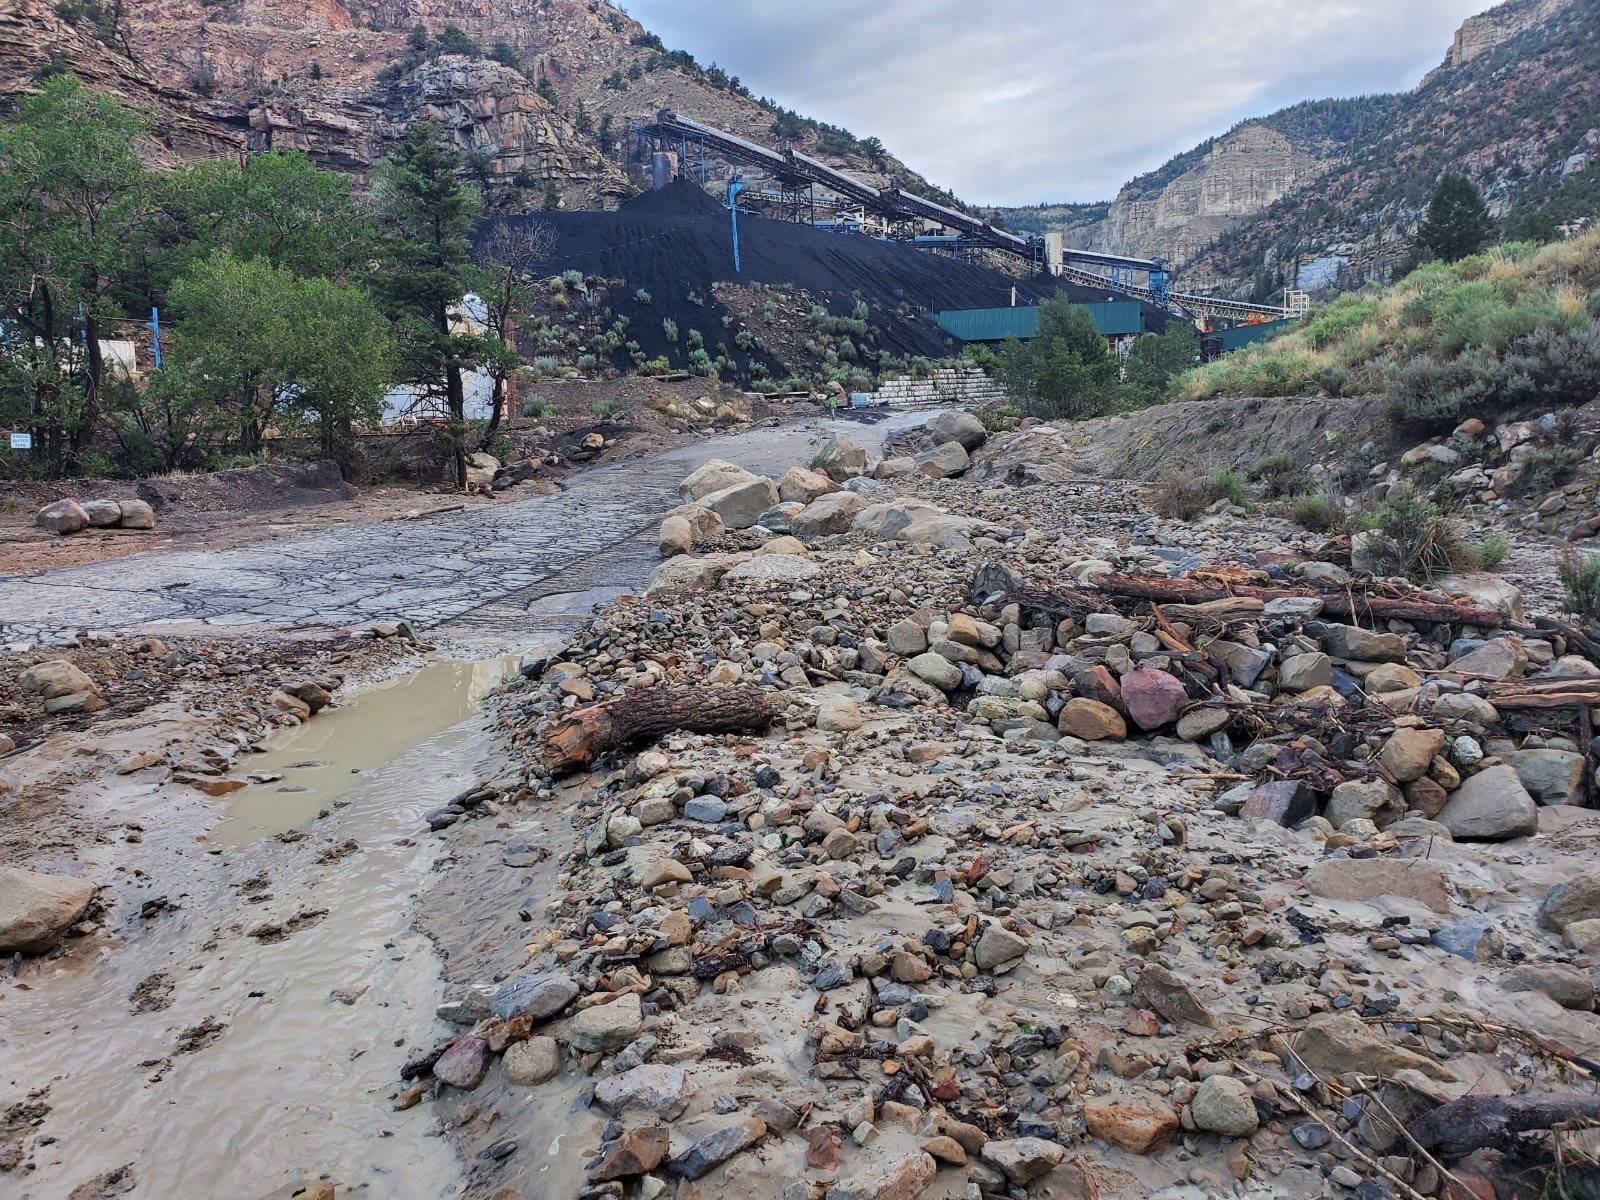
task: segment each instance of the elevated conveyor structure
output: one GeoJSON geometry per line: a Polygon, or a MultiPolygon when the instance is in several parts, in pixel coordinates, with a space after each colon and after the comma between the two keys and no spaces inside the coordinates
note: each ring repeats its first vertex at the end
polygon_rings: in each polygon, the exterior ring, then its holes
{"type": "MultiPolygon", "coordinates": [[[[955,249],[980,249],[1002,253],[1028,263],[1036,272],[1048,268],[1075,282],[1119,291],[1192,318],[1269,319],[1297,316],[1305,311],[1168,290],[1167,265],[1163,261],[1066,248],[1059,250],[1059,266],[1048,254],[1045,238],[1020,236],[995,228],[985,221],[897,188],[877,188],[794,149],[775,150],[669,110],[661,110],[654,119],[635,126],[633,131],[659,149],[676,149],[686,165],[698,151],[702,184],[706,154],[762,170],[774,179],[793,212],[804,212],[808,204],[797,197],[818,187],[838,198],[844,204],[892,223],[913,222],[936,225],[955,233],[955,249]],[[1143,273],[1149,282],[1142,287],[1123,280],[1131,273],[1143,273]]],[[[950,240],[912,238],[908,240],[943,244],[950,240]]]]}

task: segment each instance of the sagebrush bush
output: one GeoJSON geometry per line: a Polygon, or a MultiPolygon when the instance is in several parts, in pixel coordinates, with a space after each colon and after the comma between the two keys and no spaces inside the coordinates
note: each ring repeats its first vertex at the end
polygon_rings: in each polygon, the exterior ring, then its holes
{"type": "Polygon", "coordinates": [[[1315,532],[1334,533],[1341,532],[1348,526],[1344,512],[1335,500],[1328,496],[1319,494],[1308,494],[1292,498],[1287,504],[1287,517],[1305,529],[1315,532]]]}
{"type": "Polygon", "coordinates": [[[1591,621],[1600,619],[1600,555],[1586,555],[1573,552],[1566,555],[1559,566],[1559,576],[1565,591],[1565,611],[1591,621]]]}
{"type": "Polygon", "coordinates": [[[1285,451],[1262,458],[1251,471],[1251,479],[1262,486],[1264,495],[1270,500],[1298,494],[1304,490],[1307,477],[1293,456],[1285,451]]]}
{"type": "Polygon", "coordinates": [[[1367,514],[1363,522],[1368,532],[1367,549],[1380,575],[1399,575],[1418,582],[1426,582],[1438,575],[1460,570],[1474,569],[1478,564],[1476,557],[1460,538],[1441,509],[1408,487],[1387,505],[1367,514]]]}

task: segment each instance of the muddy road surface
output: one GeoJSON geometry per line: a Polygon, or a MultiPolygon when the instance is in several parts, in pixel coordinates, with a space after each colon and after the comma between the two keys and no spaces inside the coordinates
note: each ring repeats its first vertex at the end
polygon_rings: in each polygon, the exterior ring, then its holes
{"type": "MultiPolygon", "coordinates": [[[[69,634],[84,629],[222,633],[243,628],[345,627],[401,617],[420,630],[455,624],[490,640],[553,596],[637,583],[654,558],[652,535],[662,513],[677,504],[676,485],[708,457],[721,457],[756,471],[777,473],[809,458],[808,443],[828,422],[765,429],[686,446],[647,459],[600,467],[576,477],[558,494],[414,521],[391,521],[353,526],[222,551],[151,554],[31,575],[0,575],[0,639],[69,634]]],[[[840,418],[836,426],[869,445],[926,420],[926,414],[895,411],[869,424],[840,418]]]]}
{"type": "MultiPolygon", "coordinates": [[[[67,641],[80,630],[261,640],[401,618],[441,648],[428,666],[341,694],[338,707],[236,760],[256,781],[225,799],[202,796],[154,771],[117,775],[117,761],[186,736],[179,696],[163,719],[61,731],[0,761],[0,778],[59,784],[55,827],[80,839],[70,856],[55,851],[44,828],[19,866],[93,879],[106,912],[101,929],[49,957],[7,963],[0,984],[0,1196],[42,1200],[189,1195],[265,1200],[332,1183],[339,1195],[414,1200],[472,1194],[471,1178],[441,1122],[462,1118],[428,1104],[395,1112],[392,1099],[403,1066],[444,1032],[433,1011],[445,994],[445,953],[470,942],[479,897],[463,896],[442,843],[427,836],[423,815],[497,769],[498,745],[480,704],[524,651],[548,644],[586,617],[591,604],[642,584],[657,561],[655,531],[682,478],[711,456],[773,474],[809,457],[813,427],[792,425],[703,443],[576,476],[562,493],[419,521],[356,525],[209,553],[154,553],[35,575],[0,576],[0,642],[67,641]]],[[[927,416],[898,412],[873,423],[837,425],[870,448],[927,416]]],[[[556,840],[571,831],[519,829],[518,836],[556,840]]]]}

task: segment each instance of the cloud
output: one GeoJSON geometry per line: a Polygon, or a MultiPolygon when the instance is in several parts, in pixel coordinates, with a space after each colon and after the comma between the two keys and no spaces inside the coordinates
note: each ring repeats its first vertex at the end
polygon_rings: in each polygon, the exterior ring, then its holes
{"type": "Polygon", "coordinates": [[[806,115],[879,138],[908,164],[970,202],[1010,204],[1110,198],[1125,181],[1244,119],[1302,100],[1408,89],[1443,58],[1456,26],[1491,0],[985,0],[804,0],[623,0],[629,12],[668,42],[739,76],[748,87],[806,115]]]}

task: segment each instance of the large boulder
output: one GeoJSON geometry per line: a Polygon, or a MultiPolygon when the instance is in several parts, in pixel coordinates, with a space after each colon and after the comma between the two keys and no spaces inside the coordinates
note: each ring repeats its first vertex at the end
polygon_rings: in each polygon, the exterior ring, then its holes
{"type": "Polygon", "coordinates": [[[610,1053],[621,1049],[636,1038],[642,1029],[643,1017],[640,1000],[637,994],[629,992],[610,1002],[595,1005],[578,1012],[567,1025],[566,1036],[571,1045],[582,1051],[610,1053]]]}
{"type": "Polygon", "coordinates": [[[1379,761],[1400,783],[1408,783],[1426,774],[1434,758],[1442,754],[1445,746],[1445,735],[1442,730],[1410,728],[1403,727],[1395,730],[1379,753],[1379,761]]]}
{"type": "Polygon", "coordinates": [[[851,529],[854,521],[864,508],[861,498],[852,492],[837,491],[816,498],[803,510],[790,518],[790,530],[795,536],[804,538],[845,533],[851,529]]]}
{"type": "Polygon", "coordinates": [[[23,691],[40,696],[43,700],[48,701],[72,695],[88,693],[98,694],[98,686],[90,677],[69,661],[62,659],[54,659],[41,662],[20,672],[17,678],[17,684],[23,691]]]}
{"type": "Polygon", "coordinates": [[[1183,684],[1168,672],[1147,668],[1138,668],[1121,679],[1121,700],[1129,715],[1141,730],[1148,732],[1172,723],[1178,719],[1189,700],[1183,684]]]}
{"type": "Polygon", "coordinates": [[[717,516],[728,529],[745,529],[756,526],[765,512],[778,503],[777,488],[769,478],[754,476],[749,479],[699,497],[698,501],[717,516]]]}
{"type": "Polygon", "coordinates": [[[1583,786],[1586,764],[1584,755],[1546,747],[1501,753],[1500,758],[1515,771],[1524,788],[1542,805],[1568,805],[1577,803],[1583,786]]]}
{"type": "Polygon", "coordinates": [[[1501,840],[1535,834],[1538,830],[1537,806],[1510,766],[1496,765],[1466,779],[1436,816],[1437,821],[1449,829],[1455,840],[1501,840]]]}
{"type": "Polygon", "coordinates": [[[1375,778],[1367,780],[1352,780],[1339,784],[1333,789],[1325,814],[1326,819],[1338,829],[1351,820],[1362,819],[1370,820],[1381,829],[1404,816],[1406,804],[1401,792],[1385,780],[1375,778]]]}
{"type": "Polygon", "coordinates": [[[1536,918],[1540,926],[1558,933],[1564,932],[1567,926],[1578,922],[1600,919],[1600,870],[1590,870],[1551,886],[1538,908],[1536,918]]]}
{"type": "Polygon", "coordinates": [[[120,514],[119,526],[123,528],[141,530],[152,530],[155,525],[154,510],[150,504],[140,499],[121,499],[118,503],[120,514]]]}
{"type": "Polygon", "coordinates": [[[723,586],[745,584],[796,583],[812,579],[821,574],[821,568],[809,559],[793,554],[756,555],[730,570],[721,578],[723,586]]]}
{"type": "Polygon", "coordinates": [[[95,892],[95,886],[86,880],[43,874],[12,867],[0,867],[0,953],[42,953],[53,947],[83,914],[95,892]]]}
{"type": "Polygon", "coordinates": [[[1333,900],[1370,902],[1380,897],[1398,897],[1415,901],[1436,912],[1447,914],[1450,910],[1449,894],[1444,874],[1437,866],[1419,859],[1391,858],[1328,858],[1314,865],[1302,879],[1307,889],[1313,895],[1333,900]]]}
{"type": "Polygon", "coordinates": [[[122,519],[121,507],[117,501],[102,499],[87,501],[82,505],[90,526],[98,528],[116,526],[122,519]]]}
{"type": "Polygon", "coordinates": [[[1450,669],[1463,674],[1498,681],[1524,674],[1528,661],[1526,649],[1520,636],[1511,635],[1489,641],[1450,662],[1450,669]]]}
{"type": "Polygon", "coordinates": [[[986,442],[988,434],[980,420],[968,412],[953,409],[941,412],[928,422],[923,428],[931,444],[937,446],[953,441],[958,443],[969,452],[976,450],[986,442]]]}
{"type": "Polygon", "coordinates": [[[853,523],[853,529],[881,539],[895,539],[907,528],[917,521],[933,516],[943,515],[943,510],[927,501],[908,499],[869,505],[857,517],[853,523]]]}
{"type": "Polygon", "coordinates": [[[58,534],[71,534],[87,528],[90,524],[90,517],[83,507],[73,499],[64,499],[46,505],[40,509],[36,517],[36,524],[47,531],[58,534]]]}
{"type": "Polygon", "coordinates": [[[679,485],[678,492],[681,500],[691,502],[742,483],[747,483],[760,477],[742,467],[720,459],[712,459],[693,472],[679,485]]]}
{"type": "Polygon", "coordinates": [[[1074,697],[1066,702],[1059,715],[1057,728],[1060,733],[1087,741],[1124,741],[1127,735],[1126,723],[1118,712],[1108,705],[1095,700],[1082,697],[1074,697]]]}
{"type": "Polygon", "coordinates": [[[821,446],[813,463],[814,467],[839,483],[866,474],[867,456],[865,448],[847,436],[838,434],[831,437],[821,446]]]}
{"type": "Polygon", "coordinates": [[[702,504],[691,502],[678,505],[666,514],[667,518],[680,517],[688,523],[695,544],[723,535],[726,531],[720,517],[702,504]]]}
{"type": "Polygon", "coordinates": [[[728,569],[728,563],[722,559],[677,556],[661,564],[649,578],[645,595],[673,594],[714,588],[728,569]]]}
{"type": "Polygon", "coordinates": [[[661,557],[666,558],[688,554],[693,549],[694,541],[692,528],[687,520],[680,516],[668,516],[662,521],[658,535],[658,549],[661,557]]]}
{"type": "Polygon", "coordinates": [[[839,485],[823,472],[804,467],[794,466],[778,482],[779,499],[784,502],[796,502],[806,506],[822,496],[839,491],[839,485]]]}
{"type": "Polygon", "coordinates": [[[1135,1155],[1152,1154],[1166,1145],[1179,1130],[1180,1116],[1165,1101],[1151,1094],[1139,1093],[1094,1098],[1085,1103],[1084,1114],[1089,1133],[1105,1142],[1135,1155]]]}
{"type": "Polygon", "coordinates": [[[1251,1093],[1243,1082],[1233,1077],[1219,1074],[1210,1076],[1202,1081],[1190,1103],[1190,1112],[1194,1123],[1199,1129],[1237,1138],[1248,1137],[1258,1128],[1260,1121],[1251,1093]]]}
{"type": "Polygon", "coordinates": [[[919,456],[916,460],[918,470],[923,474],[935,479],[951,478],[964,474],[972,463],[966,450],[958,441],[949,441],[919,456]]]}

